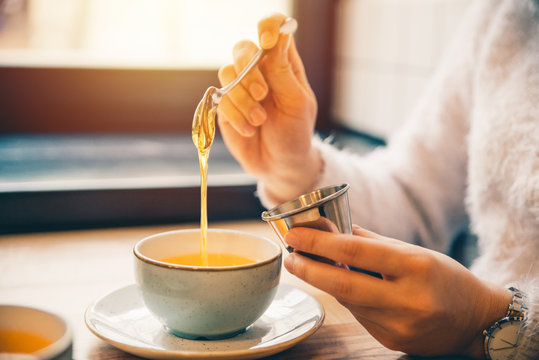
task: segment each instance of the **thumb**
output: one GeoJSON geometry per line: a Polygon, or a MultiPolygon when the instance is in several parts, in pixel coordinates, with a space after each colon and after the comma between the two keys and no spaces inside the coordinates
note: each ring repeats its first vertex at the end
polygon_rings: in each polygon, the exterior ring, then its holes
{"type": "Polygon", "coordinates": [[[278,97],[283,96],[289,98],[298,92],[303,92],[306,88],[310,88],[307,82],[303,65],[295,47],[293,36],[289,34],[280,34],[277,44],[270,50],[267,53],[260,65],[262,69],[269,86],[272,90],[274,96],[278,97]]]}

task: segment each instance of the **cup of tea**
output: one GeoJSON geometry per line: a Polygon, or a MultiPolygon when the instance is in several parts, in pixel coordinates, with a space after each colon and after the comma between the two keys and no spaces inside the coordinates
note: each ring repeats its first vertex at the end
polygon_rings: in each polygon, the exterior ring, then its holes
{"type": "Polygon", "coordinates": [[[35,359],[46,360],[72,360],[72,335],[70,327],[67,322],[58,315],[42,310],[30,307],[14,305],[0,305],[0,359],[23,360],[35,359]]]}
{"type": "Polygon", "coordinates": [[[148,309],[172,334],[189,339],[218,339],[230,337],[242,332],[262,315],[271,303],[276,293],[280,278],[282,255],[281,249],[275,242],[263,237],[239,231],[210,229],[207,234],[208,266],[200,266],[201,236],[199,229],[173,231],[150,236],[139,241],[134,247],[135,265],[135,278],[145,304],[148,309]]]}

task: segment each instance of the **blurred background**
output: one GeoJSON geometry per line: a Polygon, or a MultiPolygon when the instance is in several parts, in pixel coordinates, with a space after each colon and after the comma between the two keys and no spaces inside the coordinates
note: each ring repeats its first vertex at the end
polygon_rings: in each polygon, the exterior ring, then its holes
{"type": "MultiPolygon", "coordinates": [[[[386,139],[406,120],[440,60],[471,0],[57,0],[0,0],[0,215],[0,233],[46,230],[199,221],[199,174],[196,150],[191,142],[190,127],[195,107],[208,86],[218,84],[217,68],[231,61],[231,48],[240,39],[257,40],[256,24],[260,18],[275,12],[295,17],[300,25],[295,37],[310,80],[319,102],[317,130],[321,136],[332,136],[337,145],[365,152],[385,144],[386,139]]],[[[259,218],[261,208],[255,193],[255,180],[244,173],[218,137],[210,155],[208,207],[210,220],[259,218]]]]}

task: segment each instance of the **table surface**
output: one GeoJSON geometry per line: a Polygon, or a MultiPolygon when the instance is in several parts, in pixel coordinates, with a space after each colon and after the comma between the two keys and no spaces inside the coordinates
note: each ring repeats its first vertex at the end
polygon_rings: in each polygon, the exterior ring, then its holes
{"type": "MultiPolygon", "coordinates": [[[[83,317],[85,309],[96,299],[123,286],[134,283],[132,247],[137,241],[146,236],[160,232],[185,228],[194,228],[199,224],[183,224],[163,226],[136,227],[9,235],[0,236],[0,304],[15,304],[36,307],[56,313],[68,320],[74,332],[74,359],[137,359],[135,357],[115,348],[92,334],[86,327],[83,317]]],[[[315,334],[288,350],[268,358],[273,359],[408,359],[403,353],[388,350],[370,336],[348,311],[331,296],[290,275],[283,269],[281,281],[298,287],[308,292],[322,304],[326,313],[324,324],[315,334]]],[[[276,236],[268,226],[260,221],[242,221],[237,222],[210,223],[211,228],[235,229],[265,236],[276,241],[276,236]]]]}

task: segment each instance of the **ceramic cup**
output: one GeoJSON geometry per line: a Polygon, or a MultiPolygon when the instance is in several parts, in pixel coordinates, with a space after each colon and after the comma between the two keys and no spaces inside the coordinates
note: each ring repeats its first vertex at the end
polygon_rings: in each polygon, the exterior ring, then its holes
{"type": "Polygon", "coordinates": [[[43,360],[72,360],[72,335],[70,327],[67,322],[57,315],[36,308],[13,305],[0,305],[0,330],[20,334],[15,336],[20,339],[25,333],[29,336],[36,336],[46,340],[48,345],[30,353],[20,353],[17,351],[2,349],[0,346],[0,359],[6,359],[15,360],[19,359],[24,360],[38,359],[43,360]]]}
{"type": "Polygon", "coordinates": [[[190,339],[204,338],[215,339],[230,337],[242,332],[262,315],[271,303],[279,285],[282,257],[282,252],[277,244],[266,238],[238,231],[209,229],[208,234],[208,252],[234,254],[244,256],[254,260],[254,264],[220,267],[205,267],[170,264],[159,260],[170,256],[200,252],[200,231],[196,229],[175,231],[157,234],[141,240],[134,246],[135,264],[135,278],[145,304],[151,313],[173,334],[190,339]]]}

